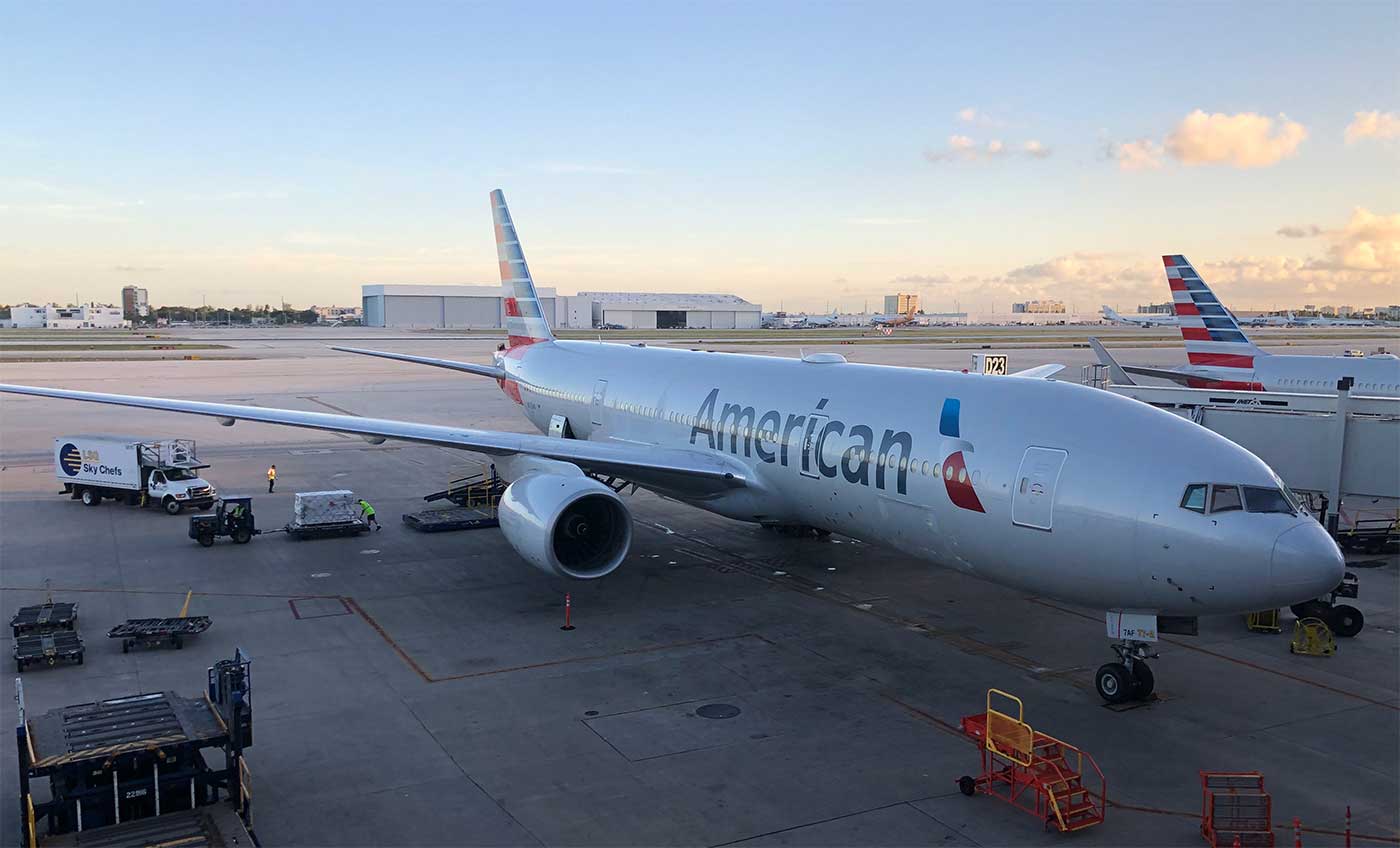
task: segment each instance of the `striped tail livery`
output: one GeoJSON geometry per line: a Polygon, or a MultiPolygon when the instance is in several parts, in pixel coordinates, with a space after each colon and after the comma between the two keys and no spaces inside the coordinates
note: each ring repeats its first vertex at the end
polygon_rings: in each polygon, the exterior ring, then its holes
{"type": "Polygon", "coordinates": [[[512,348],[553,340],[553,335],[545,318],[502,191],[496,188],[490,195],[501,280],[506,292],[504,300],[508,346],[512,348]]]}
{"type": "Polygon", "coordinates": [[[1249,378],[1255,367],[1255,358],[1268,355],[1249,340],[1233,316],[1223,305],[1183,255],[1164,255],[1163,261],[1169,286],[1172,291],[1175,311],[1190,364],[1237,370],[1243,382],[1252,382],[1249,378]]]}

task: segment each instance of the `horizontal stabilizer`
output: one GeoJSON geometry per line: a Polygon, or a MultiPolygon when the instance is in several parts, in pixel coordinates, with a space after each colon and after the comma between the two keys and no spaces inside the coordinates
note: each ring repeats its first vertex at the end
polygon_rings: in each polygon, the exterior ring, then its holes
{"type": "Polygon", "coordinates": [[[1060,372],[1064,370],[1066,366],[1062,364],[1050,363],[1012,373],[1010,376],[1017,377],[1041,379],[1050,379],[1060,372]]]}
{"type": "Polygon", "coordinates": [[[493,365],[485,365],[442,359],[387,352],[332,346],[332,350],[367,356],[377,357],[465,372],[503,380],[506,376],[504,369],[493,365]]]}

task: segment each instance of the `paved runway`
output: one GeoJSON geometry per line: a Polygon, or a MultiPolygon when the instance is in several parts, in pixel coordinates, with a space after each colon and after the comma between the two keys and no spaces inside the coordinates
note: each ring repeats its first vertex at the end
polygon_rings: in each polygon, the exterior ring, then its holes
{"type": "MultiPolygon", "coordinates": [[[[396,519],[477,459],[465,453],[240,422],[230,430],[206,419],[7,396],[0,405],[0,613],[45,597],[80,602],[87,663],[23,674],[31,710],[162,688],[196,694],[210,664],[240,646],[253,656],[255,744],[250,750],[257,832],[264,845],[1057,845],[1065,841],[1033,818],[985,797],[963,798],[953,781],[977,768],[978,750],[954,730],[960,716],[981,711],[988,686],[1021,695],[1033,726],[1085,748],[1103,767],[1113,805],[1103,826],[1070,838],[1083,845],[1198,845],[1199,769],[1262,770],[1274,795],[1274,822],[1340,832],[1348,803],[1357,834],[1400,839],[1400,565],[1395,558],[1357,560],[1367,629],[1328,660],[1290,656],[1286,635],[1249,634],[1238,618],[1205,619],[1199,638],[1168,637],[1155,664],[1160,701],[1123,712],[1101,706],[1088,675],[1110,656],[1098,611],[1067,607],[925,565],[856,539],[794,540],[641,493],[628,499],[637,521],[633,553],[606,580],[568,584],[529,569],[494,530],[420,535],[396,519]],[[349,487],[373,501],[386,528],[373,536],[298,542],[277,535],[204,549],[185,537],[186,518],[110,504],[88,509],[58,493],[51,466],[52,437],[77,431],[194,437],[224,493],[250,492],[263,527],[289,520],[293,491],[349,487]],[[196,591],[190,613],[213,616],[214,627],[182,650],[123,654],[105,629],[129,617],[175,615],[188,588],[196,591]],[[564,593],[573,595],[575,631],[561,631],[564,593]],[[267,463],[279,466],[278,494],[264,495],[267,463]]],[[[527,425],[493,382],[456,373],[326,352],[318,339],[269,341],[256,358],[238,361],[0,363],[2,381],[236,402],[521,430],[527,425]]],[[[860,361],[963,368],[970,351],[926,345],[824,347],[860,361]]],[[[487,362],[493,339],[352,341],[357,345],[487,362]]],[[[1087,349],[1014,350],[1011,368],[1089,361],[1087,349]]],[[[0,783],[0,828],[15,833],[17,778],[8,766],[0,783]]],[[[1180,348],[1123,347],[1125,361],[1179,363],[1180,348]]],[[[16,708],[7,684],[0,719],[13,728],[16,708]]],[[[1341,845],[1340,835],[1311,833],[1304,845],[1341,845]]]]}

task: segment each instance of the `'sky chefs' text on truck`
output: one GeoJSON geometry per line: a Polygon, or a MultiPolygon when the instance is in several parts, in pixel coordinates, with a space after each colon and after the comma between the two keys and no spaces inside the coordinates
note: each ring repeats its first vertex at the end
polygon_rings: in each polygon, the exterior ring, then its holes
{"type": "Polygon", "coordinates": [[[195,441],[186,439],[142,440],[138,438],[106,435],[75,435],[56,438],[54,444],[55,476],[71,496],[90,506],[97,506],[104,497],[129,503],[159,503],[169,514],[177,514],[187,505],[204,509],[210,507],[218,495],[213,486],[199,476],[198,471],[208,467],[197,460],[195,441]]]}

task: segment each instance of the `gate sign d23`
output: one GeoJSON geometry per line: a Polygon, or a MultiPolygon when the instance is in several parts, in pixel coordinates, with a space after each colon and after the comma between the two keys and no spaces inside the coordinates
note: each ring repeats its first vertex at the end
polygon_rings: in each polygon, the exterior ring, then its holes
{"type": "Polygon", "coordinates": [[[1006,375],[1008,371],[1008,358],[1007,354],[973,353],[972,358],[972,373],[979,373],[989,375],[1006,375]]]}

